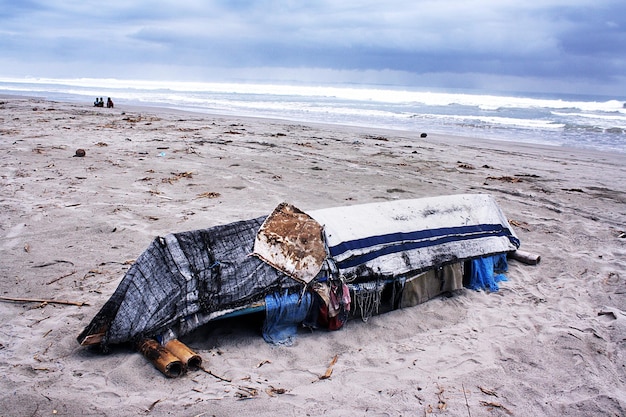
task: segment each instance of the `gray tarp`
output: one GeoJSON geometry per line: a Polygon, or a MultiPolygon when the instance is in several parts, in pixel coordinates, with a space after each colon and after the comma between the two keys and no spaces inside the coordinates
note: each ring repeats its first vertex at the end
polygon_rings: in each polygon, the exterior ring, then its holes
{"type": "Polygon", "coordinates": [[[286,288],[302,288],[302,285],[251,254],[256,234],[266,217],[242,221],[200,230],[171,234],[155,239],[130,268],[114,293],[77,339],[80,343],[89,335],[106,332],[100,344],[104,346],[131,341],[144,337],[153,337],[171,329],[188,331],[189,327],[183,324],[186,319],[199,313],[205,316],[213,312],[239,307],[257,301],[263,300],[265,295],[286,288]]]}

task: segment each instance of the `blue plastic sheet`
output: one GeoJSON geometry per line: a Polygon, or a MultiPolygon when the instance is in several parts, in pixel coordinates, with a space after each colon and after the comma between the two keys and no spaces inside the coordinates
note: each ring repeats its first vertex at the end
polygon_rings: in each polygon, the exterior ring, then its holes
{"type": "Polygon", "coordinates": [[[503,273],[508,271],[507,253],[502,253],[502,254],[498,254],[493,256],[494,268],[494,272],[499,273],[503,273]]]}
{"type": "Polygon", "coordinates": [[[296,293],[289,294],[286,292],[267,295],[265,299],[266,311],[266,316],[262,331],[264,340],[269,343],[290,346],[295,342],[296,335],[298,326],[305,320],[312,301],[310,293],[306,292],[300,298],[300,294],[296,293]]]}
{"type": "Polygon", "coordinates": [[[468,287],[475,290],[488,290],[492,292],[495,292],[499,290],[498,282],[507,281],[506,275],[500,273],[508,270],[508,266],[506,258],[506,254],[498,254],[500,255],[489,256],[471,260],[471,268],[470,281],[468,287]]]}

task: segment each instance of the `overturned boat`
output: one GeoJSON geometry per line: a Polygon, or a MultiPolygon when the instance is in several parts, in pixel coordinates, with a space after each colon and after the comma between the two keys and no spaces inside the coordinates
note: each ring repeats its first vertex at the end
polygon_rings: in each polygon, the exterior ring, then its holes
{"type": "MultiPolygon", "coordinates": [[[[168,354],[167,344],[213,320],[230,315],[266,311],[263,338],[270,343],[292,344],[298,326],[304,324],[313,328],[339,329],[351,317],[368,318],[383,311],[415,305],[446,292],[464,288],[497,290],[498,271],[506,269],[506,254],[517,251],[520,242],[493,197],[481,194],[457,195],[357,205],[304,212],[287,203],[280,204],[270,215],[200,230],[169,234],[155,239],[130,268],[113,294],[78,337],[80,345],[95,345],[105,349],[111,345],[130,342],[152,360],[168,354]]],[[[165,361],[159,367],[167,376],[177,376],[185,370],[191,357],[198,367],[202,360],[192,352],[185,351],[186,359],[165,361]]]]}

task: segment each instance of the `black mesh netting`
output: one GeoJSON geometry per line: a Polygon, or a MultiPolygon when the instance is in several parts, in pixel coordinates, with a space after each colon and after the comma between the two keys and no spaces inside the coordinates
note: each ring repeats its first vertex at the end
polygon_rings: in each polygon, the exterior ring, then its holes
{"type": "Polygon", "coordinates": [[[242,221],[200,230],[171,234],[155,239],[130,268],[114,293],[77,339],[81,342],[89,335],[104,332],[101,346],[131,341],[144,337],[151,337],[172,329],[190,328],[178,324],[196,313],[206,314],[238,307],[263,299],[267,295],[280,289],[300,287],[299,283],[251,255],[256,234],[265,217],[251,220],[242,221]]]}

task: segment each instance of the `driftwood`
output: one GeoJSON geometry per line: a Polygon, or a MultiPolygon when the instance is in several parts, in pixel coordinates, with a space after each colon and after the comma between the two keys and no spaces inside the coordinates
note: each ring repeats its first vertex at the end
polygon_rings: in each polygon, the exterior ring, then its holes
{"type": "Polygon", "coordinates": [[[56,278],[46,283],[46,285],[49,285],[57,282],[62,279],[72,275],[76,273],[77,271],[75,270],[69,273],[56,278]]]}
{"type": "Polygon", "coordinates": [[[510,253],[511,258],[523,263],[530,265],[536,265],[540,263],[541,257],[540,255],[527,252],[518,250],[510,253]]]}
{"type": "Polygon", "coordinates": [[[230,380],[215,374],[210,370],[203,367],[200,367],[201,370],[214,377],[215,378],[225,382],[233,382],[230,380]]]}
{"type": "Polygon", "coordinates": [[[79,302],[59,300],[47,299],[39,299],[23,298],[19,298],[0,296],[0,301],[21,302],[34,302],[38,303],[57,304],[69,305],[82,306],[89,306],[89,304],[85,302],[79,302]]]}

